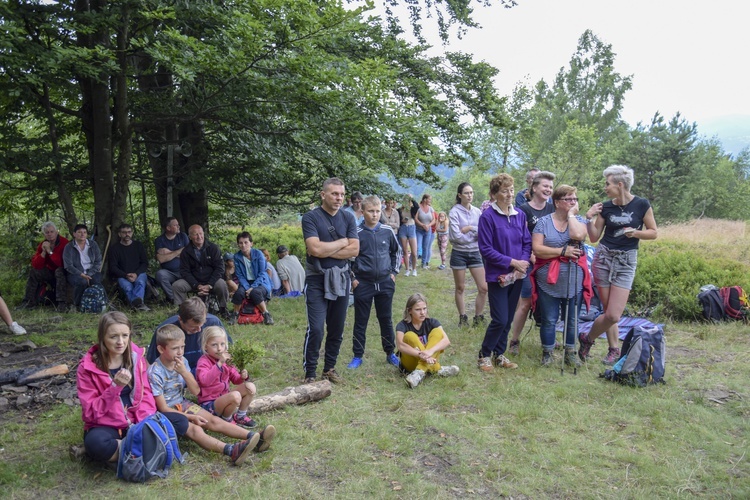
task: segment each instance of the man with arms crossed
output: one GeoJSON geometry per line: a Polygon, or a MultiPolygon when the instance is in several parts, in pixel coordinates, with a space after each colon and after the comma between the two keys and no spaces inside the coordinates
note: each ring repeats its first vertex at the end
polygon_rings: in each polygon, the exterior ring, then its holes
{"type": "Polygon", "coordinates": [[[305,214],[302,219],[302,226],[307,252],[306,287],[306,305],[308,320],[303,352],[306,384],[315,381],[320,347],[324,336],[324,324],[327,328],[323,377],[334,383],[342,382],[342,377],[334,370],[342,341],[351,284],[348,259],[358,256],[359,243],[355,221],[351,213],[341,210],[345,194],[345,185],[339,178],[329,178],[323,184],[321,195],[321,206],[305,214]]]}

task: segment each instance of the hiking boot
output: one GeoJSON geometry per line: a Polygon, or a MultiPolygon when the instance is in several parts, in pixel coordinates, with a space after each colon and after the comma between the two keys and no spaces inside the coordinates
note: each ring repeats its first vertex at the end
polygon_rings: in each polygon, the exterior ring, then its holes
{"type": "Polygon", "coordinates": [[[620,357],[621,353],[619,348],[609,348],[607,356],[601,361],[605,365],[612,366],[617,362],[620,357]]]}
{"type": "Polygon", "coordinates": [[[417,387],[421,383],[425,376],[425,371],[417,369],[406,376],[406,381],[409,387],[413,389],[417,387]]]}
{"type": "Polygon", "coordinates": [[[312,377],[306,377],[303,382],[303,384],[308,384],[316,382],[316,377],[314,376],[312,377]]]}
{"type": "Polygon", "coordinates": [[[140,306],[144,305],[143,299],[139,297],[136,297],[131,303],[131,307],[134,309],[139,310],[140,306]]]}
{"type": "Polygon", "coordinates": [[[233,465],[239,466],[243,464],[247,457],[250,451],[254,450],[260,439],[260,434],[255,433],[251,438],[234,444],[229,455],[233,465]]]}
{"type": "Polygon", "coordinates": [[[152,310],[144,303],[142,301],[140,305],[136,307],[136,310],[140,312],[148,312],[152,310]]]}
{"type": "Polygon", "coordinates": [[[9,328],[14,335],[22,335],[27,334],[27,331],[21,326],[16,322],[14,321],[9,327],[9,328]]]}
{"type": "Polygon", "coordinates": [[[519,368],[517,364],[511,361],[502,354],[498,355],[492,357],[492,362],[494,366],[500,367],[508,369],[514,369],[519,368]]]}
{"type": "Polygon", "coordinates": [[[460,314],[459,317],[458,327],[467,327],[469,326],[468,321],[468,316],[465,314],[460,314]]]}
{"type": "Polygon", "coordinates": [[[481,315],[475,315],[473,319],[473,323],[472,326],[475,327],[480,326],[480,325],[485,323],[485,319],[483,314],[479,314],[481,315]]]}
{"type": "Polygon", "coordinates": [[[387,355],[387,362],[392,365],[396,367],[400,367],[400,360],[398,356],[397,357],[395,353],[390,353],[392,354],[387,355]]]}
{"type": "Polygon", "coordinates": [[[330,381],[331,383],[336,384],[343,383],[344,379],[337,373],[335,369],[331,369],[322,373],[322,378],[330,381]]]}
{"type": "Polygon", "coordinates": [[[268,311],[267,311],[263,313],[263,323],[266,325],[273,325],[274,321],[271,315],[268,311]]]}
{"type": "Polygon", "coordinates": [[[591,347],[596,343],[588,340],[588,334],[580,334],[579,337],[579,348],[578,355],[580,360],[584,363],[588,359],[591,347]]]}
{"type": "Polygon", "coordinates": [[[439,369],[437,373],[437,375],[444,377],[454,376],[458,374],[460,370],[458,366],[452,365],[450,366],[444,366],[439,369]]]}
{"type": "Polygon", "coordinates": [[[564,357],[566,365],[575,367],[576,368],[581,366],[581,363],[578,357],[574,348],[565,348],[565,353],[564,357]]]}
{"type": "Polygon", "coordinates": [[[69,449],[69,457],[71,461],[78,462],[82,462],[88,460],[88,457],[84,445],[72,445],[69,449]]]}
{"type": "Polygon", "coordinates": [[[238,319],[239,315],[238,312],[232,312],[231,314],[230,312],[226,320],[227,325],[233,325],[237,324],[238,319]]]}
{"type": "Polygon", "coordinates": [[[246,428],[253,429],[257,427],[257,422],[251,418],[246,415],[240,416],[238,414],[234,414],[234,420],[235,424],[246,428]]]}
{"type": "Polygon", "coordinates": [[[439,271],[440,270],[443,270],[447,267],[443,264],[442,264],[438,266],[439,271]]]}
{"type": "Polygon", "coordinates": [[[480,371],[487,372],[492,372],[494,369],[491,358],[489,357],[480,357],[477,363],[480,370],[480,371]]]}
{"type": "Polygon", "coordinates": [[[259,434],[260,438],[257,444],[253,450],[260,453],[267,451],[270,447],[271,443],[274,438],[276,433],[276,428],[272,425],[266,425],[263,429],[259,434]]]}
{"type": "Polygon", "coordinates": [[[362,364],[363,360],[361,357],[353,357],[352,361],[347,365],[347,368],[351,369],[355,369],[359,368],[362,364]]]}
{"type": "Polygon", "coordinates": [[[511,340],[510,343],[509,347],[507,352],[511,355],[517,356],[519,355],[520,347],[520,341],[518,340],[511,340]]]}
{"type": "Polygon", "coordinates": [[[548,366],[552,365],[554,361],[554,358],[551,351],[543,351],[543,353],[541,363],[542,366],[548,366]]]}

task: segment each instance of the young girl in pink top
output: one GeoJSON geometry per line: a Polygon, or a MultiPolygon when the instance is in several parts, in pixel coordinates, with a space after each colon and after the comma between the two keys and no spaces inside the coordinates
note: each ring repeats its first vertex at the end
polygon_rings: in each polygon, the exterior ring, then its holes
{"type": "Polygon", "coordinates": [[[199,404],[207,411],[224,419],[249,428],[253,428],[257,426],[256,422],[247,416],[247,410],[256,393],[256,386],[251,382],[247,381],[248,373],[244,369],[240,372],[233,366],[226,363],[232,358],[228,351],[228,342],[226,333],[223,328],[215,326],[204,329],[202,349],[205,354],[198,360],[196,368],[196,378],[200,388],[198,399],[199,404]],[[234,386],[234,390],[230,390],[230,381],[234,386]]]}

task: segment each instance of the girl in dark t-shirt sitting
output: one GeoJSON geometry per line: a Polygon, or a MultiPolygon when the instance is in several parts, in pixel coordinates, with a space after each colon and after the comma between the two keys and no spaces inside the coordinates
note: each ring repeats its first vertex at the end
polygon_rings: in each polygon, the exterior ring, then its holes
{"type": "Polygon", "coordinates": [[[414,388],[422,381],[427,373],[436,374],[442,376],[453,376],[458,374],[459,370],[457,366],[441,366],[439,362],[440,357],[450,342],[439,321],[428,317],[426,300],[422,294],[414,293],[407,301],[403,321],[399,322],[396,328],[396,341],[400,356],[402,368],[411,373],[405,378],[409,387],[414,388]]]}

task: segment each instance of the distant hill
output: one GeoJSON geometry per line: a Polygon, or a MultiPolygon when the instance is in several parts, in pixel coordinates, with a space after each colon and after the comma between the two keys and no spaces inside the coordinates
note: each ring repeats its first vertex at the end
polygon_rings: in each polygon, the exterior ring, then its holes
{"type": "Polygon", "coordinates": [[[715,136],[722,142],[725,151],[735,156],[744,148],[750,147],[750,115],[726,115],[715,118],[698,122],[697,121],[699,134],[709,138],[715,136]]]}

